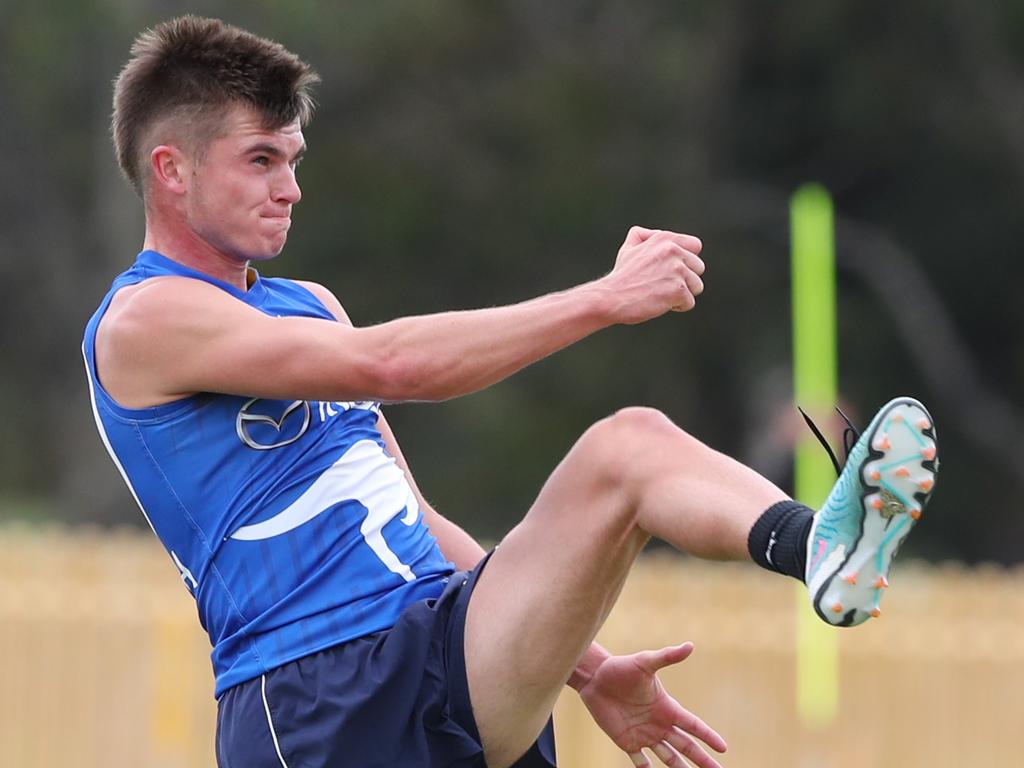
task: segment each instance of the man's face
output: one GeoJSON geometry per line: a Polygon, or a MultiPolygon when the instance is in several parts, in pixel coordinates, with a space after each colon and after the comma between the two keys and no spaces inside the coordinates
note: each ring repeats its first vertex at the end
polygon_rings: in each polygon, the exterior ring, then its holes
{"type": "Polygon", "coordinates": [[[203,157],[193,166],[185,207],[186,223],[196,236],[222,255],[241,260],[266,260],[278,255],[284,246],[290,225],[291,208],[302,197],[295,174],[297,164],[306,147],[298,121],[275,130],[264,129],[259,113],[246,107],[236,105],[225,119],[220,135],[209,143],[203,157]]]}

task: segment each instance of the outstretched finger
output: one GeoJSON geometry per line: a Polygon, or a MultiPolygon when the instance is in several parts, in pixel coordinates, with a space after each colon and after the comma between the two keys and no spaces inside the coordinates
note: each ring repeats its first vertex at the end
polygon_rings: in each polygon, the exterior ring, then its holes
{"type": "Polygon", "coordinates": [[[653,751],[664,764],[670,768],[687,768],[686,763],[676,750],[670,746],[667,742],[663,741],[652,746],[653,751]]]}
{"type": "Polygon", "coordinates": [[[687,710],[681,708],[681,715],[677,717],[676,727],[683,732],[699,739],[719,753],[724,753],[727,749],[727,744],[722,736],[709,726],[701,719],[687,710]]]}
{"type": "Polygon", "coordinates": [[[695,739],[678,728],[674,728],[665,739],[673,748],[695,765],[701,768],[721,768],[721,764],[705,750],[695,739]]]}
{"type": "Polygon", "coordinates": [[[633,753],[629,753],[629,756],[636,768],[651,768],[651,764],[650,761],[644,753],[639,751],[633,753]]]}

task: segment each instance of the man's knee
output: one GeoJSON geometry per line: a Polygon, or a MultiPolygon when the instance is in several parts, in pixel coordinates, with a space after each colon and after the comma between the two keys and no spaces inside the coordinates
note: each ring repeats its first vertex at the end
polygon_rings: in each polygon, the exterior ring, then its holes
{"type": "Polygon", "coordinates": [[[643,475],[646,469],[658,463],[667,451],[677,455],[682,452],[694,452],[705,448],[702,444],[682,430],[660,411],[646,407],[629,407],[620,410],[593,425],[582,437],[580,443],[593,470],[615,485],[621,485],[643,475]]]}
{"type": "Polygon", "coordinates": [[[588,432],[595,432],[594,438],[604,441],[608,441],[631,449],[664,439],[679,439],[689,437],[662,412],[654,408],[634,406],[621,409],[596,423],[588,432]]]}

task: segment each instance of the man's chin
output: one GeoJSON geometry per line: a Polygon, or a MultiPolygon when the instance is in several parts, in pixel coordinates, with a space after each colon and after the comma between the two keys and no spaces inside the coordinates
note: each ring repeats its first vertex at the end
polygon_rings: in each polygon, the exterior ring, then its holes
{"type": "Polygon", "coordinates": [[[286,242],[283,240],[278,244],[273,244],[265,247],[259,251],[251,253],[247,259],[252,262],[265,262],[273,259],[280,255],[283,250],[286,242]]]}

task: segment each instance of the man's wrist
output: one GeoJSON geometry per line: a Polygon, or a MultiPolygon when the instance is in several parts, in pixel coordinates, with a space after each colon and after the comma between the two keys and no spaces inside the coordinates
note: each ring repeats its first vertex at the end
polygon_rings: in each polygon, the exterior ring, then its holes
{"type": "Polygon", "coordinates": [[[593,642],[585,652],[567,682],[574,690],[579,691],[589,682],[598,668],[612,655],[597,643],[593,642]]]}
{"type": "Polygon", "coordinates": [[[575,290],[584,294],[586,298],[587,313],[596,319],[601,327],[618,324],[619,320],[616,311],[619,305],[619,301],[614,290],[607,282],[607,276],[578,286],[575,290]]]}

